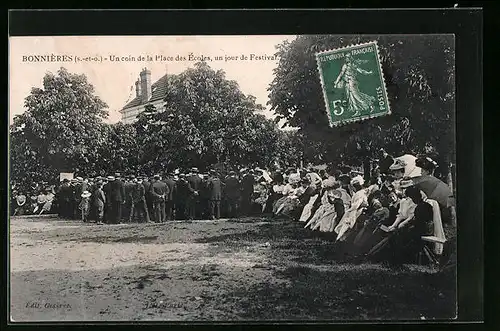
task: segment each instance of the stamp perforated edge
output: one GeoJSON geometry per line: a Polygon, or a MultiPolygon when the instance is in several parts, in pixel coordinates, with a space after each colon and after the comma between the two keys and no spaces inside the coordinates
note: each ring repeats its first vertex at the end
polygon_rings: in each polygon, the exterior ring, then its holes
{"type": "Polygon", "coordinates": [[[321,84],[323,97],[325,108],[329,121],[330,127],[338,127],[347,124],[356,122],[360,122],[365,120],[379,117],[389,115],[392,113],[386,85],[385,78],[382,68],[382,63],[378,46],[377,39],[369,42],[355,44],[351,44],[343,47],[317,52],[315,54],[316,61],[318,73],[320,77],[321,84]],[[318,56],[321,55],[340,51],[345,49],[350,48],[361,46],[367,46],[369,45],[373,45],[375,46],[377,62],[380,73],[382,86],[383,85],[385,97],[387,102],[387,111],[383,113],[380,113],[372,115],[368,115],[360,117],[353,119],[341,121],[333,123],[330,110],[328,105],[328,101],[326,93],[325,85],[321,68],[320,63],[318,56]]]}

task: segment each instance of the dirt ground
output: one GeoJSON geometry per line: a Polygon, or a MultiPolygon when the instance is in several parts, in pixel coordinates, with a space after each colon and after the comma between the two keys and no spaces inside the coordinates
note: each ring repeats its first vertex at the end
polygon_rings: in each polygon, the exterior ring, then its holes
{"type": "Polygon", "coordinates": [[[438,274],[428,268],[409,265],[398,271],[374,264],[352,264],[338,262],[330,237],[302,228],[302,224],[289,221],[276,221],[265,219],[251,219],[143,224],[99,225],[49,218],[18,218],[11,218],[10,237],[10,279],[11,317],[13,321],[128,321],[141,320],[204,321],[281,320],[414,320],[447,319],[455,317],[455,278],[449,274],[438,274]]]}

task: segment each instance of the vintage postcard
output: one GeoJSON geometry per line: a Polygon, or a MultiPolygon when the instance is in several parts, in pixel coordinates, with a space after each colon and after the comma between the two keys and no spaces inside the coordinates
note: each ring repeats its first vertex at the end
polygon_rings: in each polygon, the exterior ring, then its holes
{"type": "Polygon", "coordinates": [[[9,306],[11,322],[182,321],[410,321],[451,320],[457,318],[455,179],[455,40],[453,35],[386,35],[77,36],[10,37],[9,42],[9,215],[9,306]]]}

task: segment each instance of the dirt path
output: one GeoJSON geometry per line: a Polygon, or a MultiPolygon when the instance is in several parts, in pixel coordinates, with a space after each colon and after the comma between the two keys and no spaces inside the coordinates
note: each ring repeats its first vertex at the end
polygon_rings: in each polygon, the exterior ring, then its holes
{"type": "Polygon", "coordinates": [[[179,222],[166,224],[92,225],[54,219],[14,218],[11,222],[10,254],[11,258],[11,316],[14,321],[67,320],[190,320],[274,320],[417,319],[448,318],[454,315],[454,285],[425,269],[413,267],[397,272],[378,265],[353,265],[336,263],[331,254],[332,243],[294,223],[251,219],[210,222],[179,222]]]}

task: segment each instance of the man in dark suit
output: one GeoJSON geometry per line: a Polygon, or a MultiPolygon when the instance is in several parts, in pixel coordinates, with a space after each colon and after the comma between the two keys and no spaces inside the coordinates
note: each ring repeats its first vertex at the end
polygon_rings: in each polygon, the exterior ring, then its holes
{"type": "Polygon", "coordinates": [[[231,218],[238,217],[238,208],[240,197],[240,182],[236,175],[235,171],[230,171],[229,175],[226,179],[224,187],[224,197],[226,201],[227,211],[227,216],[231,218]]]}
{"type": "Polygon", "coordinates": [[[115,180],[114,176],[107,176],[103,185],[102,189],[105,195],[105,203],[103,215],[103,219],[104,223],[109,224],[111,223],[111,181],[115,180]]]}
{"type": "Polygon", "coordinates": [[[187,212],[187,204],[189,200],[194,193],[194,191],[187,180],[185,174],[180,174],[180,177],[176,184],[176,191],[174,197],[175,197],[176,219],[184,219],[188,217],[187,212]]]}
{"type": "Polygon", "coordinates": [[[198,168],[192,168],[192,173],[187,179],[193,191],[188,200],[188,219],[192,220],[196,218],[199,213],[199,197],[202,180],[199,176],[198,172],[198,168]]]}
{"type": "Polygon", "coordinates": [[[115,173],[115,179],[110,182],[110,191],[111,221],[113,224],[117,224],[121,222],[122,214],[122,206],[125,202],[125,189],[124,184],[119,173],[115,173]]]}
{"type": "Polygon", "coordinates": [[[146,206],[147,204],[148,213],[151,221],[155,221],[154,216],[155,218],[154,212],[152,198],[150,191],[151,187],[151,181],[147,176],[143,176],[142,175],[143,179],[142,185],[144,186],[145,192],[146,206]]]}
{"type": "Polygon", "coordinates": [[[222,184],[215,170],[210,171],[210,177],[207,184],[208,190],[209,201],[210,211],[210,219],[220,219],[220,204],[222,193],[222,184]]]}
{"type": "Polygon", "coordinates": [[[170,172],[165,179],[165,182],[168,187],[169,192],[167,196],[167,198],[165,202],[165,206],[166,220],[170,221],[173,220],[174,197],[176,184],[175,180],[173,178],[173,173],[170,172]]]}
{"type": "Polygon", "coordinates": [[[135,181],[135,176],[133,175],[129,175],[124,185],[125,189],[125,203],[123,207],[123,212],[125,220],[126,220],[131,223],[133,216],[133,212],[132,207],[133,201],[132,197],[133,191],[135,184],[134,179],[135,181]]]}
{"type": "Polygon", "coordinates": [[[241,185],[242,210],[245,216],[249,215],[251,211],[252,201],[252,196],[253,196],[255,180],[253,174],[249,171],[244,171],[242,180],[241,185]]]}
{"type": "Polygon", "coordinates": [[[146,203],[146,192],[142,181],[142,177],[138,177],[134,185],[132,192],[132,210],[131,214],[132,219],[138,220],[140,222],[150,222],[149,214],[148,209],[146,203]]]}
{"type": "Polygon", "coordinates": [[[169,189],[166,183],[162,181],[160,175],[155,175],[153,183],[152,182],[150,191],[153,199],[155,214],[155,220],[157,223],[161,223],[165,222],[165,202],[169,193],[169,189]]]}

